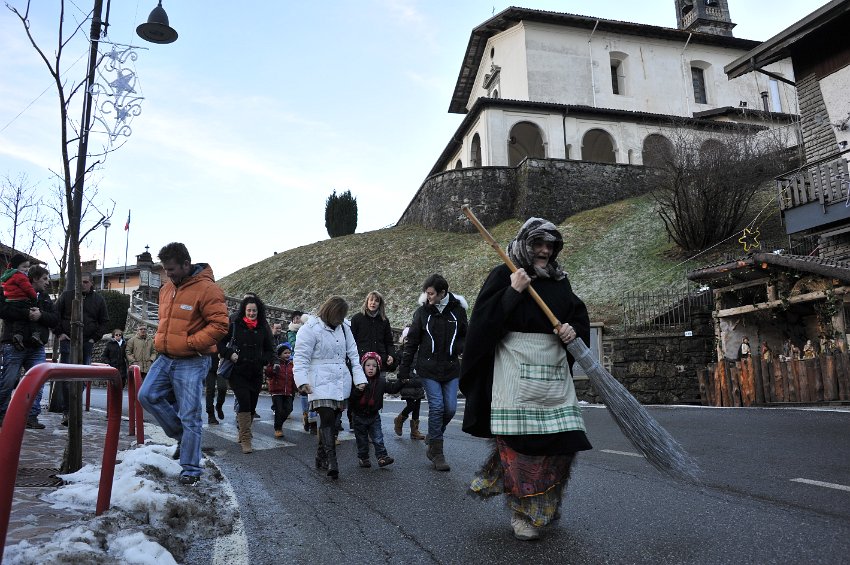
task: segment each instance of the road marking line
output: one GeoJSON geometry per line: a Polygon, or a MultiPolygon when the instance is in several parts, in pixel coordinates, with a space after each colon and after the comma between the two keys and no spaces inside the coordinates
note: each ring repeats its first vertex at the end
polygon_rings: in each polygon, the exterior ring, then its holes
{"type": "Polygon", "coordinates": [[[850,486],[843,485],[802,478],[796,478],[789,481],[795,482],[828,488],[850,492],[850,486]]]}
{"type": "MultiPolygon", "coordinates": [[[[247,536],[241,516],[237,510],[231,534],[220,536],[215,539],[212,560],[213,565],[246,564],[250,563],[247,536]]],[[[223,480],[221,486],[231,507],[238,509],[239,505],[236,495],[227,477],[219,468],[223,480]]]]}
{"type": "Polygon", "coordinates": [[[606,453],[618,455],[637,457],[643,458],[644,456],[638,453],[612,450],[602,449],[599,451],[606,453]]]}

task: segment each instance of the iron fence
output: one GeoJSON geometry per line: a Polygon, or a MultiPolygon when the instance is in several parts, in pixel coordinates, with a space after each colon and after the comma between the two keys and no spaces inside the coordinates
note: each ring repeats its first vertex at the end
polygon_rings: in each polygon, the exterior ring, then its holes
{"type": "Polygon", "coordinates": [[[713,295],[709,288],[696,288],[689,285],[685,289],[661,291],[650,293],[628,292],[623,295],[624,321],[624,331],[629,332],[654,332],[683,331],[689,329],[693,322],[693,316],[698,312],[706,312],[711,310],[713,306],[713,295]]]}

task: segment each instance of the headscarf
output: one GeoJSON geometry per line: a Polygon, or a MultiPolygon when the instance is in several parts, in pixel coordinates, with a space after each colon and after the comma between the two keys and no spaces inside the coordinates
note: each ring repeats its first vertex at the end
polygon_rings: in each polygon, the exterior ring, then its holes
{"type": "Polygon", "coordinates": [[[520,229],[515,239],[507,245],[506,252],[516,266],[525,270],[532,279],[539,277],[560,280],[565,278],[566,274],[560,267],[556,260],[558,255],[563,248],[563,237],[554,224],[544,219],[532,217],[527,220],[520,229]],[[548,263],[545,267],[538,267],[534,265],[533,243],[537,241],[552,242],[553,250],[548,263]]]}

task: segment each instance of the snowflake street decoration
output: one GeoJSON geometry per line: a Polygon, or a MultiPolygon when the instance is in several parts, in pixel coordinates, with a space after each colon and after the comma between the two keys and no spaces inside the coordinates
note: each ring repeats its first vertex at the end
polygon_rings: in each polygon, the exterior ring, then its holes
{"type": "Polygon", "coordinates": [[[747,228],[745,228],[742,236],[737,241],[742,244],[745,252],[749,252],[752,250],[762,247],[758,240],[760,233],[759,229],[756,227],[754,231],[747,228]]]}
{"type": "Polygon", "coordinates": [[[141,102],[144,98],[138,93],[138,81],[135,71],[131,66],[137,59],[136,47],[111,44],[111,51],[103,55],[97,67],[98,78],[92,86],[92,95],[95,100],[96,109],[93,117],[103,126],[111,144],[120,136],[129,137],[132,132],[130,125],[134,117],[141,114],[141,102]]]}

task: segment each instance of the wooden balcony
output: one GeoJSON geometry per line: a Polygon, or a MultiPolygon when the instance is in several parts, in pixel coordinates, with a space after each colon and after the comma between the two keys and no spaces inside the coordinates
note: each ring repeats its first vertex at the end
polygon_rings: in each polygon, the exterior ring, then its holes
{"type": "Polygon", "coordinates": [[[790,234],[817,228],[840,221],[850,220],[850,176],[847,159],[842,156],[846,152],[807,165],[789,174],[777,177],[778,199],[779,206],[786,220],[786,231],[790,234]]]}

